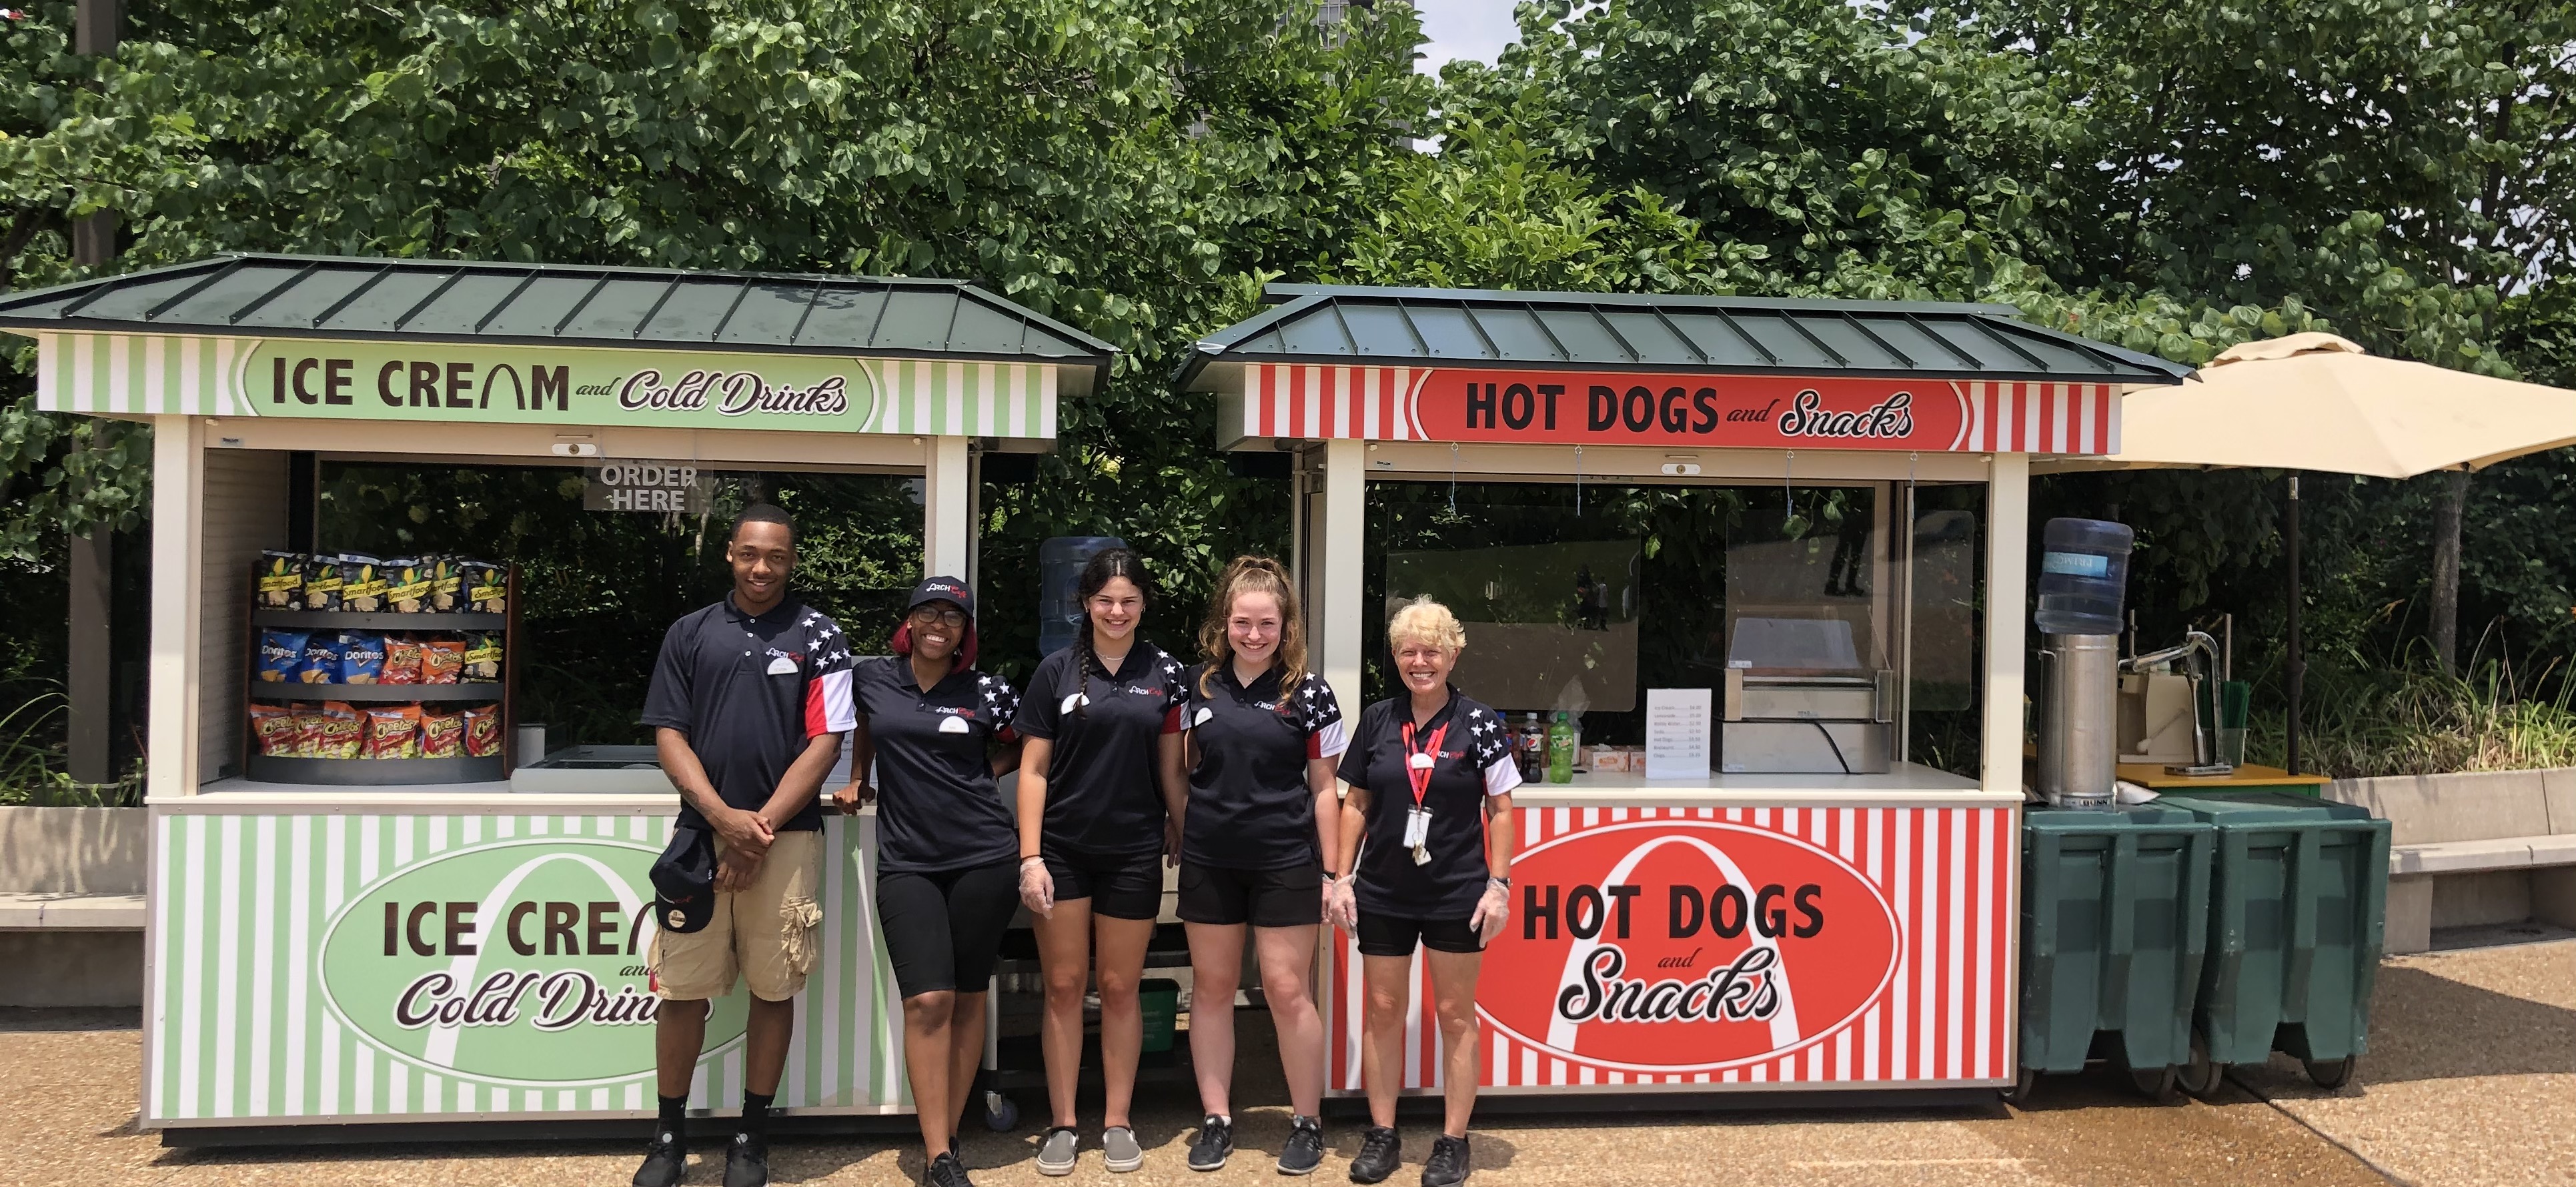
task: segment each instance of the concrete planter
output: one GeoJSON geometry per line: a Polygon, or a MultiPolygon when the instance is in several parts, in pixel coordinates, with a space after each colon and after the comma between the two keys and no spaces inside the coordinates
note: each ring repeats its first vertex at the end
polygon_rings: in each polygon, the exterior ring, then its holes
{"type": "Polygon", "coordinates": [[[2396,954],[2429,950],[2433,929],[2517,923],[2535,919],[2576,927],[2576,768],[2543,769],[2336,780],[2321,788],[2324,798],[2366,807],[2392,825],[2392,868],[2389,886],[2386,951],[2396,954]]]}
{"type": "Polygon", "coordinates": [[[0,1006],[136,1006],[142,1004],[142,897],[145,887],[148,815],[142,808],[0,807],[0,1006]]]}

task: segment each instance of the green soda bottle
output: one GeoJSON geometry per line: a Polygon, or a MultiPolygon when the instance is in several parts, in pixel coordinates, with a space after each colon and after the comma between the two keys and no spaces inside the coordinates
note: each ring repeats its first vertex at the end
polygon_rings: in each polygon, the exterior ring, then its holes
{"type": "Polygon", "coordinates": [[[1568,713],[1560,710],[1552,714],[1546,735],[1547,759],[1547,782],[1562,784],[1571,782],[1575,756],[1575,730],[1568,713]]]}

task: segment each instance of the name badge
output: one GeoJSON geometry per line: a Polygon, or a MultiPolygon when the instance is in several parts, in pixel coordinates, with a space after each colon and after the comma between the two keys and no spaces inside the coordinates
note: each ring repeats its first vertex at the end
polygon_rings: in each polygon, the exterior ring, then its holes
{"type": "Polygon", "coordinates": [[[1088,696],[1083,693],[1077,692],[1064,698],[1059,709],[1060,714],[1071,714],[1079,707],[1088,704],[1088,696]]]}
{"type": "Polygon", "coordinates": [[[1431,812],[1426,806],[1408,809],[1402,846],[1419,849],[1426,844],[1431,812]]]}
{"type": "Polygon", "coordinates": [[[796,661],[790,657],[782,655],[772,658],[766,669],[766,674],[773,675],[795,673],[798,669],[796,661]]]}
{"type": "Polygon", "coordinates": [[[1435,766],[1435,760],[1431,754],[1416,753],[1410,756],[1409,765],[1415,770],[1429,770],[1435,766]]]}
{"type": "Polygon", "coordinates": [[[1213,719],[1214,714],[1212,708],[1202,707],[1197,712],[1193,721],[1193,726],[1204,725],[1213,719]]]}
{"type": "Polygon", "coordinates": [[[970,733],[972,728],[965,718],[953,716],[943,716],[937,731],[944,734],[970,733]]]}

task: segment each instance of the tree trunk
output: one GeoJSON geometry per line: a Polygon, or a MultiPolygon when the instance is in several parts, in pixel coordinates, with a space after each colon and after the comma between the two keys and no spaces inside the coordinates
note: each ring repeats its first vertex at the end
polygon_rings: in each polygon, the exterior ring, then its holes
{"type": "Polygon", "coordinates": [[[2458,613],[2461,569],[2462,519],[2471,476],[2466,469],[2443,472],[2435,512],[2429,634],[2438,664],[2445,675],[2456,673],[2458,613]]]}

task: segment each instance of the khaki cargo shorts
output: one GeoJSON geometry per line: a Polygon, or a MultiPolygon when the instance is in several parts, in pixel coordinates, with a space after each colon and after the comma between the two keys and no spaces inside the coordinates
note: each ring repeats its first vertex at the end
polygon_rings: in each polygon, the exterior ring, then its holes
{"type": "MultiPolygon", "coordinates": [[[[663,1000],[697,1001],[730,995],[739,976],[762,1001],[783,1001],[800,992],[818,959],[821,910],[815,896],[821,877],[822,833],[818,831],[778,832],[752,883],[743,890],[718,894],[708,926],[692,934],[657,930],[646,958],[655,993],[663,1000]]],[[[715,842],[719,857],[727,846],[720,835],[715,842]]]]}

